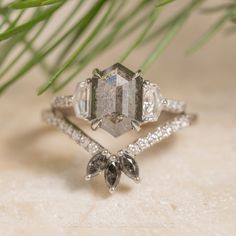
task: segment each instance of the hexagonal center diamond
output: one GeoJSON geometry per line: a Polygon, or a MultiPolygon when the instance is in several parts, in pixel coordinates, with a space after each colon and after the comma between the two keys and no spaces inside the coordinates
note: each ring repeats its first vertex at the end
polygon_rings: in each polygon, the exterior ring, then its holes
{"type": "Polygon", "coordinates": [[[124,133],[132,129],[131,121],[135,121],[142,122],[142,103],[143,83],[143,79],[139,76],[135,77],[135,73],[131,71],[122,65],[117,63],[102,72],[102,78],[92,78],[92,90],[93,90],[91,118],[94,119],[102,119],[102,123],[101,127],[115,137],[119,136],[124,133]]]}

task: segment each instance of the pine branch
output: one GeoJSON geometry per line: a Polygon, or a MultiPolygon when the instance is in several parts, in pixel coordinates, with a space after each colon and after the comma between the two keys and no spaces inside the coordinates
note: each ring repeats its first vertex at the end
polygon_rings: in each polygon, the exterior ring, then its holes
{"type": "MultiPolygon", "coordinates": [[[[89,35],[83,42],[74,52],[58,71],[52,76],[50,80],[41,87],[38,94],[40,95],[41,94],[48,89],[51,84],[55,82],[62,73],[75,62],[78,56],[82,51],[93,39],[100,31],[105,24],[107,19],[113,8],[115,4],[115,0],[112,0],[110,4],[110,6],[105,14],[95,27],[94,29],[89,35]]],[[[101,1],[99,0],[98,4],[99,3],[104,3],[104,1],[101,1]]],[[[91,15],[95,16],[92,14],[91,14],[91,15]]]]}
{"type": "Polygon", "coordinates": [[[61,0],[16,0],[7,5],[4,0],[0,2],[0,78],[6,78],[0,85],[0,93],[2,93],[17,81],[24,78],[24,75],[37,65],[41,66],[42,70],[46,73],[46,77],[52,74],[40,89],[38,94],[41,94],[52,86],[55,92],[63,88],[71,81],[93,60],[106,50],[113,47],[134,33],[137,35],[132,44],[127,47],[116,59],[121,62],[125,60],[137,49],[143,45],[150,44],[154,39],[157,43],[140,67],[145,71],[154,63],[172,41],[195,10],[200,9],[200,13],[209,14],[221,13],[220,18],[210,27],[208,31],[199,38],[187,52],[193,53],[204,45],[227,24],[231,24],[231,32],[235,32],[236,6],[236,1],[232,0],[225,1],[224,4],[216,5],[209,7],[201,7],[204,2],[203,0],[191,0],[179,11],[166,21],[163,25],[159,25],[159,15],[168,11],[168,6],[172,4],[177,4],[181,1],[173,0],[137,0],[130,8],[128,12],[126,12],[128,1],[122,0],[86,0],[75,1],[73,6],[68,15],[62,14],[66,5],[71,4],[71,1],[61,0]],[[64,19],[51,33],[46,36],[45,41],[40,44],[37,40],[44,31],[46,27],[57,20],[58,15],[64,19]],[[20,44],[24,46],[10,61],[6,60],[12,55],[15,48],[20,44]],[[31,55],[29,59],[24,60],[20,69],[15,69],[20,61],[21,57],[26,54],[31,55]],[[52,67],[48,66],[48,58],[56,53],[57,57],[52,67]],[[88,4],[86,12],[81,15],[81,6],[88,4]],[[14,71],[13,76],[9,77],[7,75],[9,71],[14,71]],[[26,11],[29,13],[27,18],[23,17],[26,11]],[[61,79],[63,74],[68,74],[62,81],[61,79]],[[8,61],[7,65],[3,64],[8,61]]]}

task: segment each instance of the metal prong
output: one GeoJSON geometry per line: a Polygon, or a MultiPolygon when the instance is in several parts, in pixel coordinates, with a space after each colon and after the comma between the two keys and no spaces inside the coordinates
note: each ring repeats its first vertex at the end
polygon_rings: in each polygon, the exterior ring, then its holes
{"type": "Polygon", "coordinates": [[[112,195],[115,191],[115,188],[114,187],[110,187],[112,188],[109,188],[109,191],[112,195]]]}
{"type": "Polygon", "coordinates": [[[108,151],[107,150],[103,150],[102,152],[102,156],[103,155],[107,156],[108,155],[108,151]]]}
{"type": "Polygon", "coordinates": [[[134,130],[135,129],[136,131],[140,131],[141,127],[140,128],[140,123],[134,120],[133,121],[132,119],[131,124],[134,130]]]}
{"type": "Polygon", "coordinates": [[[161,100],[162,104],[166,105],[168,103],[167,99],[164,98],[161,100]]]}
{"type": "Polygon", "coordinates": [[[141,181],[140,177],[137,177],[134,179],[135,183],[140,183],[140,179],[141,181]]]}
{"type": "Polygon", "coordinates": [[[91,123],[91,129],[95,131],[96,130],[101,126],[102,120],[103,119],[98,119],[94,121],[91,123]]]}
{"type": "Polygon", "coordinates": [[[110,161],[117,161],[117,159],[116,155],[113,155],[109,157],[110,161]]]}
{"type": "Polygon", "coordinates": [[[86,78],[86,83],[89,84],[93,81],[91,80],[93,79],[89,78],[87,80],[86,78]]]}
{"type": "Polygon", "coordinates": [[[124,155],[124,154],[123,150],[119,150],[121,151],[118,151],[117,155],[120,157],[124,155]]]}
{"type": "Polygon", "coordinates": [[[99,69],[95,68],[93,71],[93,76],[97,77],[98,78],[102,78],[102,73],[99,69]]]}
{"type": "Polygon", "coordinates": [[[124,117],[124,115],[120,115],[117,117],[118,121],[122,121],[124,117]]]}
{"type": "Polygon", "coordinates": [[[86,182],[87,181],[91,180],[92,176],[90,175],[86,175],[85,178],[86,182]]]}
{"type": "Polygon", "coordinates": [[[144,83],[144,85],[150,85],[150,81],[149,80],[145,80],[144,83]]]}
{"type": "Polygon", "coordinates": [[[141,76],[142,78],[143,76],[143,74],[141,70],[139,70],[135,73],[134,78],[141,76]]]}
{"type": "Polygon", "coordinates": [[[111,155],[110,152],[107,150],[103,150],[102,153],[102,155],[106,156],[108,159],[111,155]]]}

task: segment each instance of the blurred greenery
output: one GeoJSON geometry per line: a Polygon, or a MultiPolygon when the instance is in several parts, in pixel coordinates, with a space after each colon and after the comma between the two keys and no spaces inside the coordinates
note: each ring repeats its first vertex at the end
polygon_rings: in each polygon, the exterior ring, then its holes
{"type": "Polygon", "coordinates": [[[185,3],[181,2],[181,7],[177,7],[174,15],[170,17],[163,23],[159,24],[159,16],[166,13],[172,4],[178,5],[179,0],[136,0],[134,5],[131,0],[28,0],[17,0],[10,2],[6,0],[0,0],[0,93],[2,93],[17,81],[24,78],[24,75],[36,66],[40,66],[44,72],[46,78],[45,82],[39,89],[38,94],[42,94],[51,87],[53,91],[58,91],[63,88],[71,81],[94,59],[103,53],[104,51],[122,41],[132,34],[136,36],[131,45],[117,56],[117,61],[124,62],[134,50],[144,45],[155,42],[154,48],[144,60],[140,67],[145,72],[158,58],[164,50],[172,41],[187,21],[193,12],[200,9],[201,13],[208,14],[218,14],[220,15],[216,22],[209,26],[209,30],[199,37],[186,52],[193,53],[204,45],[218,32],[227,24],[228,22],[235,33],[236,5],[236,0],[225,0],[223,4],[208,7],[202,6],[205,0],[186,0],[185,3]],[[53,24],[53,29],[48,32],[46,27],[53,24]],[[43,40],[38,40],[43,35],[43,40]],[[69,12],[63,10],[69,8],[69,12]],[[50,58],[53,54],[53,60],[50,58]],[[68,12],[67,16],[64,12],[68,12]],[[68,8],[68,5],[73,6],[68,8]]]}

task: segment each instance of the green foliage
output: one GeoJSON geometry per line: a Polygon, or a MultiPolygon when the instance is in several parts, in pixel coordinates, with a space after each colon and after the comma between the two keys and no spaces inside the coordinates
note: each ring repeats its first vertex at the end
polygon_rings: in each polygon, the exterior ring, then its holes
{"type": "MultiPolygon", "coordinates": [[[[155,40],[156,44],[140,67],[145,71],[154,63],[164,50],[172,41],[190,17],[193,11],[201,7],[205,0],[189,0],[185,5],[181,2],[182,8],[178,10],[173,16],[161,25],[158,20],[160,15],[165,13],[172,4],[178,5],[178,0],[138,0],[133,4],[126,0],[77,0],[73,2],[68,0],[16,0],[9,4],[0,0],[0,93],[2,93],[17,81],[24,78],[24,75],[36,66],[40,66],[46,75],[46,81],[40,88],[38,94],[41,94],[49,88],[57,91],[63,88],[72,80],[94,59],[100,55],[109,48],[124,40],[130,35],[135,33],[136,37],[128,48],[118,56],[117,61],[123,62],[128,58],[133,51],[145,44],[150,43],[155,40]],[[45,33],[47,26],[51,24],[56,25],[50,33],[47,33],[45,40],[38,41],[38,38],[45,33]],[[64,14],[64,10],[68,4],[73,5],[68,15],[64,14]],[[49,63],[51,54],[55,58],[53,63],[49,63]],[[58,17],[63,20],[58,24],[53,24],[57,21],[58,17]],[[21,59],[24,54],[29,57],[23,61],[21,59]],[[17,46],[21,46],[18,52],[14,53],[17,46]],[[9,72],[14,72],[10,77],[9,72]]],[[[193,44],[187,52],[192,53],[204,45],[219,31],[229,22],[235,28],[236,10],[236,0],[228,0],[224,4],[202,9],[202,13],[212,14],[215,13],[222,13],[218,20],[193,44]]]]}
{"type": "Polygon", "coordinates": [[[16,1],[10,4],[9,7],[15,9],[23,9],[33,7],[38,7],[47,5],[56,4],[60,4],[66,1],[64,0],[28,0],[20,1],[22,0],[18,1],[20,0],[16,1]]]}

